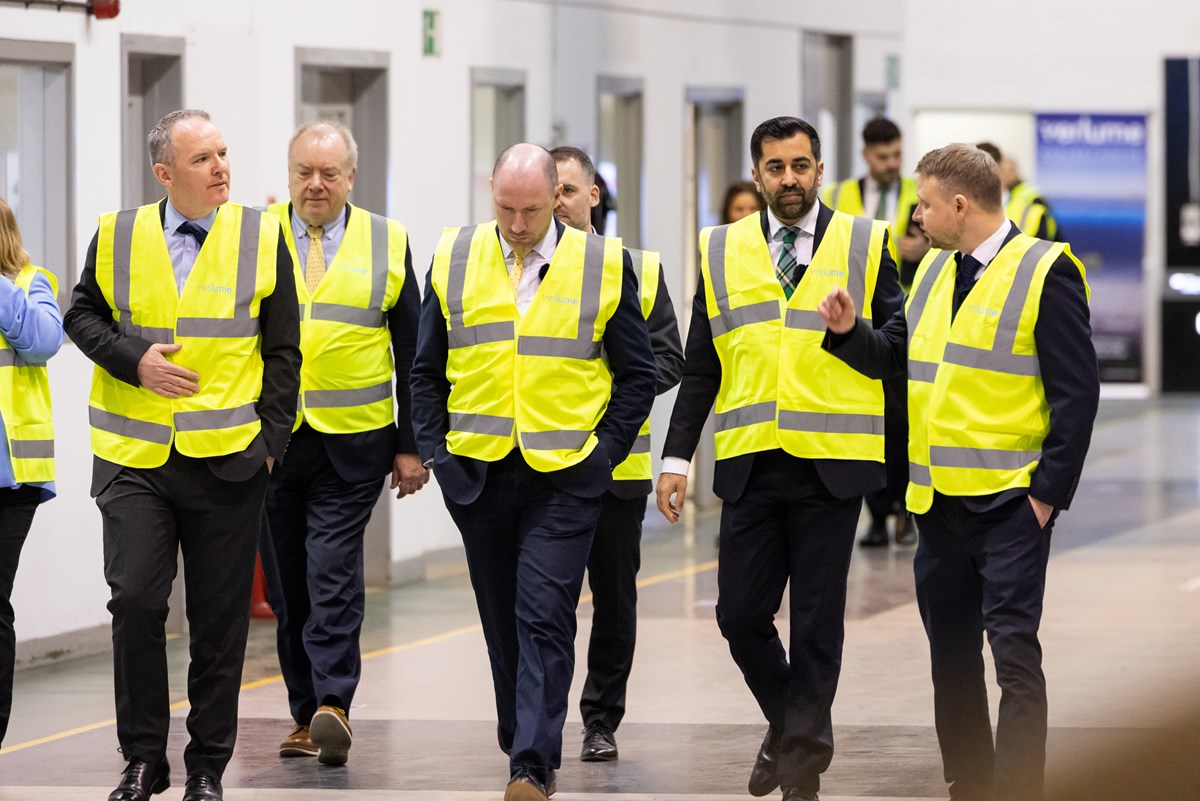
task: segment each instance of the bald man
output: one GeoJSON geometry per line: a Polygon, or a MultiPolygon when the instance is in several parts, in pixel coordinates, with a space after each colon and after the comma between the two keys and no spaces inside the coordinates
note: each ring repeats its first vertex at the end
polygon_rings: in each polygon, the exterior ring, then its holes
{"type": "Polygon", "coordinates": [[[625,460],[654,401],[656,373],[632,264],[619,241],[566,227],[552,217],[561,189],[553,157],[540,146],[519,143],[499,155],[491,181],[496,220],[480,225],[446,229],[437,248],[423,297],[417,353],[412,370],[413,422],[420,456],[438,479],[447,507],[461,533],[490,658],[496,699],[500,748],[511,758],[505,801],[542,801],[555,791],[569,687],[574,668],[575,612],[594,531],[613,467],[625,460]]]}

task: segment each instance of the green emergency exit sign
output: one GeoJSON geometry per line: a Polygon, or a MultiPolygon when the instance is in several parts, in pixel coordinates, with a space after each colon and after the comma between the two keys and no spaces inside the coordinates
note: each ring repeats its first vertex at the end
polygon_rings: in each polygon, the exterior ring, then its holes
{"type": "Polygon", "coordinates": [[[422,23],[423,55],[427,57],[439,57],[441,53],[441,38],[440,11],[427,9],[422,12],[422,23]]]}

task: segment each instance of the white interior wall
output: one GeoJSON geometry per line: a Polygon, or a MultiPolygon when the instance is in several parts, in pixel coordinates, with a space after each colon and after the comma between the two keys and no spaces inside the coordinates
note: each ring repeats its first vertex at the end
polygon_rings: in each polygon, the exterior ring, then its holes
{"type": "MultiPolygon", "coordinates": [[[[99,214],[120,207],[120,34],[127,33],[185,37],[184,103],[211,111],[231,150],[233,200],[249,205],[287,196],[285,151],[295,118],[295,47],[388,51],[389,55],[390,148],[388,214],[404,222],[410,232],[417,273],[422,281],[442,227],[469,223],[470,68],[479,67],[525,71],[528,139],[549,145],[564,141],[595,148],[597,75],[643,77],[645,89],[646,246],[662,250],[672,297],[681,313],[691,306],[682,295],[685,249],[683,136],[687,87],[745,87],[745,141],[758,120],[798,112],[801,29],[865,36],[874,47],[897,48],[899,20],[893,4],[877,0],[819,6],[763,0],[641,0],[577,0],[563,6],[549,0],[475,0],[468,2],[363,0],[347,5],[331,24],[313,23],[329,15],[329,4],[318,0],[214,0],[199,8],[182,0],[126,0],[116,20],[95,22],[78,13],[0,6],[0,37],[20,40],[73,42],[77,49],[73,73],[75,269],[80,269],[99,214]],[[442,56],[421,56],[421,9],[433,8],[442,12],[442,56]]],[[[51,363],[57,433],[60,497],[40,509],[23,555],[13,599],[21,641],[107,624],[99,515],[88,493],[91,466],[85,415],[91,365],[69,343],[51,363]]],[[[433,483],[417,496],[400,501],[392,520],[392,558],[399,561],[460,543],[433,483]]],[[[672,394],[656,405],[656,450],[661,442],[672,394]]]]}

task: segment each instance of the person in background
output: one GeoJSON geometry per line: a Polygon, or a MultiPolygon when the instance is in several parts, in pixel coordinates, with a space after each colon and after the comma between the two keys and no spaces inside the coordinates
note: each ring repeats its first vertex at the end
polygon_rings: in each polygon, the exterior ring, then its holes
{"type": "Polygon", "coordinates": [[[982,142],[975,145],[997,161],[1002,187],[1002,202],[1007,218],[1016,224],[1021,231],[1037,238],[1052,241],[1061,241],[1056,220],[1047,201],[1038,188],[1022,180],[1014,160],[1005,154],[992,142],[982,142]]]}
{"type": "Polygon", "coordinates": [[[46,362],[58,352],[64,337],[62,317],[56,301],[57,281],[47,270],[30,264],[13,211],[5,201],[0,198],[0,430],[3,443],[0,452],[0,743],[2,747],[10,718],[15,660],[15,619],[11,599],[19,558],[38,505],[55,497],[54,444],[50,394],[46,362]]]}
{"type": "Polygon", "coordinates": [[[748,215],[760,212],[765,208],[762,198],[752,181],[739,181],[730,185],[726,191],[722,205],[721,224],[726,225],[737,221],[748,215]]]}
{"type": "MultiPolygon", "coordinates": [[[[614,469],[610,488],[603,494],[601,511],[588,560],[588,578],[592,593],[593,617],[587,655],[588,671],[579,704],[584,727],[581,761],[610,761],[618,758],[615,732],[625,713],[626,689],[633,662],[637,623],[637,574],[640,567],[640,545],[648,496],[653,488],[649,419],[645,420],[629,458],[614,469]]],[[[665,273],[658,253],[626,249],[638,280],[641,310],[648,326],[657,376],[657,395],[677,385],[683,368],[683,351],[673,306],[667,291],[665,273]]],[[[586,153],[577,148],[563,146],[552,150],[562,188],[555,210],[555,219],[572,228],[589,232],[590,210],[600,202],[593,163],[586,153]]]]}
{"type": "MultiPolygon", "coordinates": [[[[902,156],[902,140],[900,128],[889,119],[879,117],[868,121],[862,132],[863,146],[861,154],[868,167],[868,174],[859,178],[850,178],[826,190],[824,200],[834,209],[856,216],[866,216],[889,223],[891,254],[899,266],[899,280],[902,288],[908,289],[918,264],[930,247],[912,217],[917,202],[915,180],[901,176],[902,156]]],[[[903,499],[908,480],[906,403],[906,390],[903,376],[884,381],[885,397],[887,486],[865,496],[864,500],[870,515],[869,528],[858,543],[865,547],[886,547],[889,543],[887,519],[894,516],[895,541],[899,545],[913,545],[916,541],[916,527],[904,508],[903,499]]]]}

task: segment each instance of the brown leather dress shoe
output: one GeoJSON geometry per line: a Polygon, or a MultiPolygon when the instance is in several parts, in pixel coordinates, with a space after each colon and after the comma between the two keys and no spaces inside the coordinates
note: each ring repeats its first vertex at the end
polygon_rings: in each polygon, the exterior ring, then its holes
{"type": "Polygon", "coordinates": [[[312,757],[317,756],[319,750],[312,740],[309,727],[301,724],[295,724],[290,734],[281,741],[279,748],[279,757],[312,757]]]}
{"type": "Polygon", "coordinates": [[[504,801],[548,801],[549,796],[556,790],[555,777],[551,775],[551,785],[548,790],[530,771],[518,768],[508,783],[504,797],[504,801]]]}
{"type": "Polygon", "coordinates": [[[133,759],[127,763],[121,782],[108,797],[108,801],[148,801],[152,795],[161,793],[170,787],[169,764],[165,758],[157,761],[148,761],[133,759]]]}
{"type": "Polygon", "coordinates": [[[352,731],[345,711],[337,707],[322,704],[313,716],[309,729],[311,740],[318,750],[318,759],[321,764],[330,765],[345,765],[352,742],[352,731]]]}

